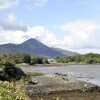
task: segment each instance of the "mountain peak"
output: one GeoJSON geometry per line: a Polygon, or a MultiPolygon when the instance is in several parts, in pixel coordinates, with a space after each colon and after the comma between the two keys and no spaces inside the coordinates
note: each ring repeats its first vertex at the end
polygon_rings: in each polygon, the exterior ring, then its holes
{"type": "Polygon", "coordinates": [[[36,39],[32,38],[29,39],[24,42],[31,42],[38,41],[36,39]]]}
{"type": "Polygon", "coordinates": [[[33,38],[31,38],[22,43],[23,44],[27,45],[26,44],[28,45],[29,43],[29,45],[32,44],[39,42],[39,41],[33,38]]]}
{"type": "Polygon", "coordinates": [[[64,54],[63,53],[53,49],[49,47],[37,40],[33,38],[31,38],[27,40],[21,44],[15,45],[16,44],[12,44],[0,45],[0,54],[4,54],[19,53],[26,53],[32,55],[45,57],[49,57],[62,56],[68,56],[64,54]]]}

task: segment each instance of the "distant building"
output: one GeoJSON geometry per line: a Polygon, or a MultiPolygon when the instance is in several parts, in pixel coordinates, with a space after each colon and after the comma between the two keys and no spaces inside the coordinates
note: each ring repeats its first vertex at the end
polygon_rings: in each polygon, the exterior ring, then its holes
{"type": "Polygon", "coordinates": [[[49,64],[50,63],[54,63],[54,59],[48,59],[49,64]]]}

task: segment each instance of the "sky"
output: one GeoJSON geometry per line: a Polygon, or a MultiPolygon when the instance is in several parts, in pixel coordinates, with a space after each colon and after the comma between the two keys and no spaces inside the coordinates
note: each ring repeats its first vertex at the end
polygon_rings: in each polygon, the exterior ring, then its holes
{"type": "Polygon", "coordinates": [[[60,48],[76,52],[82,53],[82,54],[91,52],[96,53],[100,53],[100,4],[100,0],[0,0],[0,44],[11,43],[19,44],[30,38],[34,38],[40,41],[50,47],[53,47],[60,48]]]}

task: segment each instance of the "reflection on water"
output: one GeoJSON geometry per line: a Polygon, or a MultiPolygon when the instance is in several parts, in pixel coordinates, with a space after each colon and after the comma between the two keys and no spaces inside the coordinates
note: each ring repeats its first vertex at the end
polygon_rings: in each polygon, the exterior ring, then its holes
{"type": "Polygon", "coordinates": [[[30,99],[35,100],[100,100],[100,93],[68,93],[66,94],[52,95],[47,96],[43,97],[44,96],[40,97],[33,97],[30,99]]]}

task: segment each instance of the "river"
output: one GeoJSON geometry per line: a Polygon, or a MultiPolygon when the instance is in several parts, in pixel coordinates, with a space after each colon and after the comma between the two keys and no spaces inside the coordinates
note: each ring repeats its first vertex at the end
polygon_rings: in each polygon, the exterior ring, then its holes
{"type": "Polygon", "coordinates": [[[59,66],[45,67],[47,66],[43,67],[22,67],[22,68],[25,72],[34,71],[42,72],[46,74],[52,74],[57,73],[68,74],[73,76],[79,79],[79,80],[83,80],[89,82],[90,82],[99,86],[100,86],[100,65],[67,65],[65,66],[59,66]]]}

